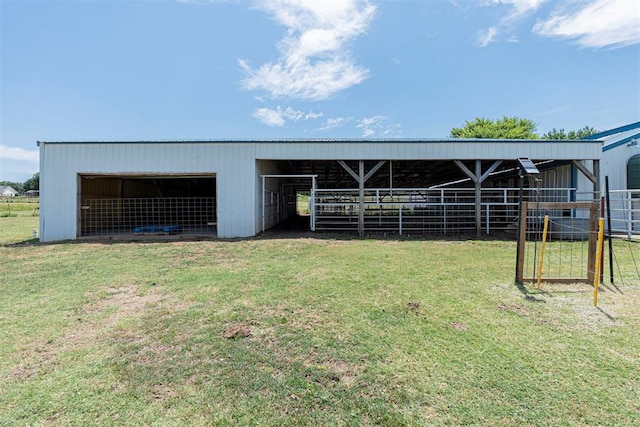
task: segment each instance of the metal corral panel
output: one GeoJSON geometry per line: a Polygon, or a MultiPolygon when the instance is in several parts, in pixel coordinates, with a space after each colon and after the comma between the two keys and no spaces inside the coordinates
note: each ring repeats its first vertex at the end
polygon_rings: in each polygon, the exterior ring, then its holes
{"type": "Polygon", "coordinates": [[[165,143],[40,143],[41,160],[40,199],[41,213],[40,220],[41,240],[46,241],[76,239],[78,231],[78,216],[79,175],[99,175],[103,174],[124,175],[143,175],[216,174],[217,194],[218,237],[244,237],[255,235],[255,165],[253,144],[165,143]]]}

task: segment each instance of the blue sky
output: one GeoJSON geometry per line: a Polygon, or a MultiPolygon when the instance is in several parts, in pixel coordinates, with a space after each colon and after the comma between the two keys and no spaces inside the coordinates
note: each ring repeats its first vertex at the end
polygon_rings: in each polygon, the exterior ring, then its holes
{"type": "Polygon", "coordinates": [[[114,1],[0,0],[0,179],[23,182],[38,170],[37,140],[157,140],[319,138],[447,138],[450,129],[476,117],[497,118],[514,115],[536,121],[539,134],[557,127],[572,130],[588,125],[603,130],[640,120],[640,2],[636,0],[368,0],[243,0],[160,0],[114,1]]]}

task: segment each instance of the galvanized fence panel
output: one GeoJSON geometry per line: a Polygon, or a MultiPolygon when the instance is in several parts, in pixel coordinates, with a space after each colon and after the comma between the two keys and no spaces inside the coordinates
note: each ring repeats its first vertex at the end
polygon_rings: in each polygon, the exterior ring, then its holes
{"type": "Polygon", "coordinates": [[[629,239],[636,238],[640,238],[640,189],[638,190],[620,190],[610,191],[611,229],[611,234],[624,236],[629,239]]]}
{"type": "MultiPolygon", "coordinates": [[[[364,223],[365,231],[404,234],[465,234],[475,232],[476,228],[475,212],[476,208],[475,188],[406,188],[400,189],[382,188],[364,189],[364,223]]],[[[359,193],[357,189],[316,189],[312,204],[316,231],[358,231],[359,193]]],[[[514,231],[517,220],[519,192],[519,188],[496,188],[481,190],[481,216],[482,228],[487,234],[500,231],[514,231]]],[[[534,189],[524,189],[524,200],[533,201],[569,201],[576,198],[575,189],[556,188],[534,189]]]]}
{"type": "Polygon", "coordinates": [[[125,234],[177,234],[182,233],[215,234],[216,218],[216,208],[215,197],[177,197],[175,198],[127,198],[105,199],[86,199],[82,201],[80,217],[80,236],[120,235],[125,234]]]}

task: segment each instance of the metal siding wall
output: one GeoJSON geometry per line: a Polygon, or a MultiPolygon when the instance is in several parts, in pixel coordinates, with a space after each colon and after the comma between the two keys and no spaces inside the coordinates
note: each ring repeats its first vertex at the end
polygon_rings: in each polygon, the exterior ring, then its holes
{"type": "Polygon", "coordinates": [[[105,143],[67,144],[53,144],[41,143],[41,187],[41,240],[46,241],[76,239],[78,214],[77,193],[77,174],[170,174],[215,173],[217,179],[218,237],[246,237],[254,235],[255,201],[255,166],[253,145],[247,144],[142,143],[112,144],[105,143]]]}
{"type": "Polygon", "coordinates": [[[601,181],[604,182],[604,177],[608,175],[609,179],[610,190],[623,190],[627,189],[627,177],[626,179],[627,164],[630,158],[635,154],[640,154],[640,151],[631,149],[625,145],[623,145],[607,151],[603,152],[601,167],[601,181]]]}
{"type": "Polygon", "coordinates": [[[475,160],[514,159],[518,157],[529,157],[533,159],[599,159],[601,145],[598,141],[590,142],[565,142],[513,141],[497,142],[457,141],[453,139],[433,142],[340,142],[256,142],[256,159],[307,159],[312,160],[331,159],[354,160],[409,160],[413,159],[444,160],[458,159],[463,160],[475,160]]]}
{"type": "MultiPolygon", "coordinates": [[[[255,163],[255,215],[254,234],[257,234],[263,231],[262,228],[262,181],[261,175],[274,174],[279,174],[280,172],[273,161],[269,161],[257,160],[255,163]]],[[[278,181],[271,179],[268,184],[277,189],[278,185],[278,181]]]]}

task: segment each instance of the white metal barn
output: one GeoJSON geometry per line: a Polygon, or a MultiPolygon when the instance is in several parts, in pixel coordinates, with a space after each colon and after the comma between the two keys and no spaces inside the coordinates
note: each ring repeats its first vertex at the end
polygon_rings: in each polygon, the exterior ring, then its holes
{"type": "Polygon", "coordinates": [[[92,236],[115,236],[141,234],[200,234],[228,238],[253,236],[283,221],[296,212],[296,194],[309,194],[309,229],[316,231],[333,230],[416,234],[469,232],[488,233],[505,229],[517,215],[518,171],[516,158],[531,158],[542,172],[542,182],[526,181],[527,196],[556,201],[576,200],[576,187],[560,180],[558,170],[572,165],[592,184],[589,198],[593,200],[598,191],[601,141],[499,140],[296,140],[250,141],[66,142],[40,142],[40,235],[42,241],[54,241],[92,236]]]}

